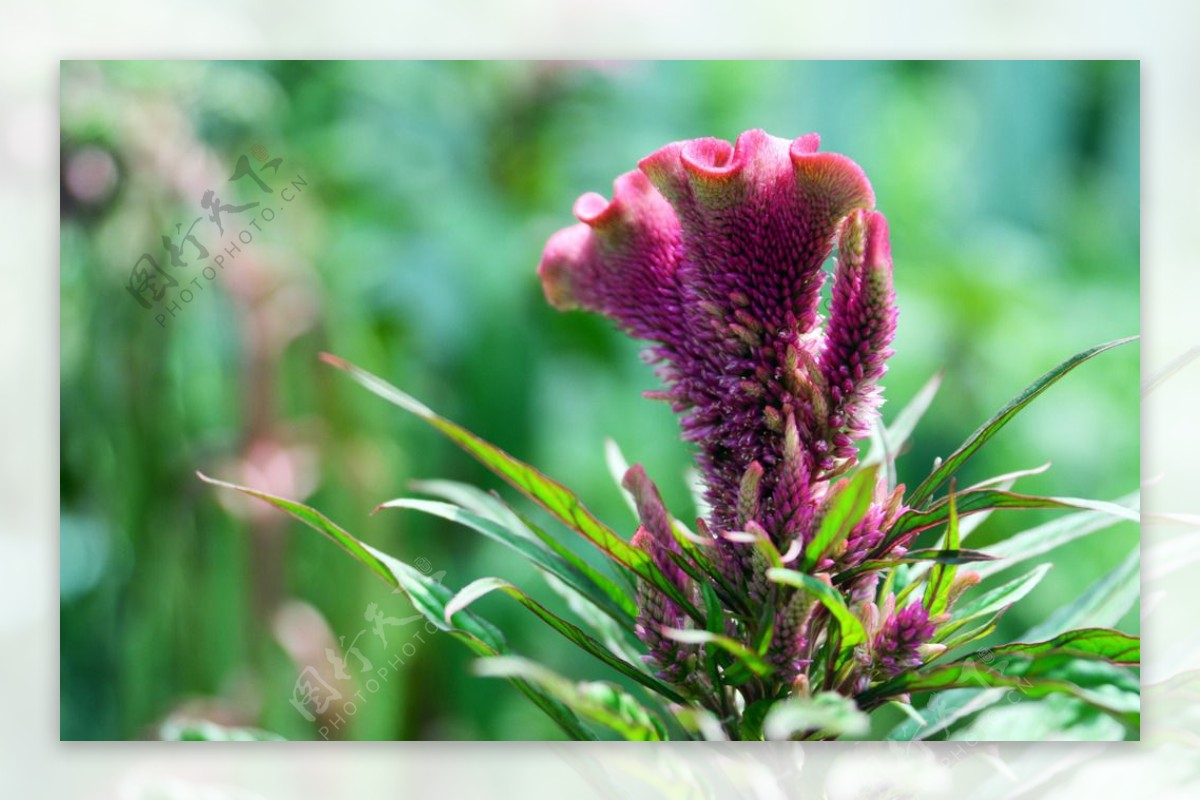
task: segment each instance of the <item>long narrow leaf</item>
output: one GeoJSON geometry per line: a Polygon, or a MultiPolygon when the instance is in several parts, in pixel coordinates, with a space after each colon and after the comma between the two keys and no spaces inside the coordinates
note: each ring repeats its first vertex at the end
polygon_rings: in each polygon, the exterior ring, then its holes
{"type": "MultiPolygon", "coordinates": [[[[1127,518],[1115,516],[1107,509],[1103,511],[1085,511],[1065,516],[1012,536],[989,547],[989,551],[998,561],[978,569],[982,578],[1019,562],[1051,551],[1074,540],[1107,529],[1127,518]]],[[[1133,514],[1138,514],[1140,493],[1134,492],[1115,501],[1113,505],[1125,507],[1133,514]]]]}
{"type": "MultiPolygon", "coordinates": [[[[507,645],[500,631],[485,620],[465,610],[453,615],[448,622],[444,617],[445,605],[452,595],[451,591],[409,565],[363,543],[335,524],[322,514],[305,505],[256,490],[214,479],[198,473],[202,480],[215,486],[233,490],[264,501],[287,513],[332,540],[391,586],[402,591],[422,615],[434,625],[458,639],[480,656],[493,656],[507,652],[507,645]]],[[[568,708],[529,682],[516,678],[511,682],[558,724],[573,739],[590,740],[595,738],[568,708]]]]}
{"type": "Polygon", "coordinates": [[[944,637],[960,629],[968,623],[1004,610],[1025,596],[1040,582],[1052,565],[1048,563],[1044,563],[1025,574],[1002,585],[983,593],[967,602],[958,606],[953,613],[950,621],[939,628],[939,633],[944,637]]]}
{"type": "Polygon", "coordinates": [[[774,672],[774,668],[761,657],[733,638],[701,629],[685,629],[663,628],[662,635],[682,643],[712,645],[727,652],[741,662],[755,675],[766,676],[774,672]]]}
{"type": "Polygon", "coordinates": [[[613,619],[597,608],[591,600],[553,574],[543,571],[542,576],[548,587],[567,603],[571,611],[585,623],[599,638],[609,650],[620,658],[631,663],[640,663],[644,654],[644,649],[634,633],[620,627],[613,619]]]}
{"type": "Polygon", "coordinates": [[[1013,676],[980,665],[973,661],[943,665],[922,673],[915,672],[903,675],[860,694],[859,701],[869,706],[896,695],[929,692],[939,692],[959,688],[1006,688],[1017,691],[1029,698],[1038,699],[1057,692],[1072,696],[1112,716],[1126,725],[1138,726],[1138,711],[1110,697],[1089,691],[1065,680],[1047,677],[1013,676]]]}
{"type": "MultiPolygon", "coordinates": [[[[957,564],[934,563],[930,571],[930,577],[927,583],[923,604],[931,617],[938,616],[946,610],[949,604],[949,594],[957,572],[957,564]]],[[[960,547],[960,540],[956,505],[952,481],[948,504],[948,518],[944,544],[945,549],[953,551],[960,547]]]]}
{"type": "Polygon", "coordinates": [[[1136,546],[1122,563],[1095,583],[1073,602],[1053,613],[1042,622],[1024,634],[1022,639],[1033,641],[1054,637],[1071,628],[1097,626],[1113,626],[1138,601],[1140,586],[1140,552],[1136,546]]]}
{"type": "Polygon", "coordinates": [[[448,621],[459,611],[465,609],[481,597],[493,591],[500,591],[516,600],[545,623],[583,650],[615,670],[679,704],[687,702],[670,687],[637,667],[621,659],[577,626],[551,612],[510,582],[494,577],[486,577],[475,580],[463,588],[446,604],[444,616],[448,621]]]}
{"type": "Polygon", "coordinates": [[[631,629],[637,612],[636,604],[611,583],[607,589],[600,588],[580,570],[549,549],[532,535],[528,538],[519,535],[497,522],[469,512],[455,505],[436,501],[403,498],[382,503],[379,508],[396,509],[410,509],[443,518],[472,529],[518,553],[532,564],[555,575],[578,590],[621,625],[631,629]]]}
{"type": "Polygon", "coordinates": [[[567,488],[460,426],[438,415],[426,406],[387,382],[336,356],[322,353],[321,358],[327,363],[345,372],[359,384],[380,397],[422,419],[503,479],[547,510],[564,524],[581,535],[608,556],[657,588],[698,619],[702,617],[691,602],[657,568],[648,554],[625,541],[597,519],[567,488]]]}
{"type": "MultiPolygon", "coordinates": [[[[1139,521],[1138,513],[1126,506],[1110,502],[1064,497],[1049,497],[1026,495],[998,489],[983,489],[962,492],[956,496],[957,513],[961,516],[997,509],[1044,509],[1065,508],[1098,511],[1120,519],[1139,521]]],[[[883,552],[902,537],[911,533],[923,531],[946,522],[949,516],[949,509],[944,501],[924,510],[911,509],[900,516],[876,551],[883,552]]]]}
{"type": "MultiPolygon", "coordinates": [[[[1035,642],[1048,639],[1075,627],[1092,626],[1101,627],[1115,625],[1118,620],[1138,599],[1140,554],[1136,547],[1128,558],[1114,570],[1099,580],[1074,602],[1061,609],[1019,637],[1023,641],[1035,642]]],[[[937,694],[935,709],[925,711],[930,725],[923,729],[918,729],[909,722],[902,723],[888,735],[888,739],[924,739],[934,736],[955,723],[999,701],[1005,695],[1003,690],[980,690],[962,689],[937,694]]],[[[964,636],[957,635],[944,642],[950,643],[964,636]]]]}
{"type": "Polygon", "coordinates": [[[1088,659],[1098,659],[1121,665],[1140,665],[1140,638],[1109,628],[1088,628],[1069,631],[1043,642],[1029,643],[1015,642],[989,649],[991,657],[1026,657],[1033,658],[1045,655],[1064,655],[1088,659]]]}
{"type": "Polygon", "coordinates": [[[795,697],[775,704],[766,715],[762,728],[764,738],[768,740],[785,740],[806,732],[817,732],[826,737],[849,736],[862,736],[870,730],[869,719],[854,703],[852,699],[833,692],[823,692],[811,697],[795,697]]]}
{"type": "Polygon", "coordinates": [[[913,507],[919,507],[1006,424],[1030,403],[1055,383],[1074,369],[1097,355],[1137,339],[1133,336],[1098,345],[1076,354],[1041,376],[978,429],[953,453],[938,465],[933,471],[912,493],[906,502],[913,507]]]}
{"type": "MultiPolygon", "coordinates": [[[[996,559],[991,554],[971,549],[961,549],[952,550],[931,548],[908,551],[902,556],[896,556],[864,562],[835,575],[834,580],[835,585],[840,586],[861,573],[891,568],[898,566],[918,563],[947,564],[959,565],[986,562],[996,559]]],[[[913,583],[912,578],[908,583],[913,583]]]]}
{"type": "MultiPolygon", "coordinates": [[[[631,616],[637,613],[636,603],[633,599],[631,584],[629,593],[610,577],[602,573],[559,540],[513,509],[494,492],[486,492],[475,486],[459,482],[434,480],[412,482],[414,489],[457,503],[472,512],[495,522],[517,535],[551,552],[555,557],[568,565],[573,572],[582,576],[615,604],[631,616]]],[[[621,576],[628,579],[628,573],[622,571],[621,576]]]]}
{"type": "Polygon", "coordinates": [[[479,660],[474,667],[477,675],[491,677],[518,678],[536,685],[571,710],[596,723],[614,730],[626,740],[653,741],[666,739],[665,727],[656,717],[625,692],[610,684],[597,682],[574,683],[542,665],[520,657],[505,656],[479,660]]]}

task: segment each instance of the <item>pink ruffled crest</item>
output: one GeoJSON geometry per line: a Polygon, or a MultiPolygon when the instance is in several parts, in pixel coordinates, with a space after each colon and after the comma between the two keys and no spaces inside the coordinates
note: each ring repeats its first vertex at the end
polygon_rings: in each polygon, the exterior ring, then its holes
{"type": "Polygon", "coordinates": [[[688,286],[702,299],[723,310],[731,306],[730,295],[749,297],[748,312],[770,329],[781,326],[807,328],[814,324],[821,280],[820,268],[830,252],[838,224],[852,209],[874,207],[874,194],[864,172],[846,156],[817,152],[819,137],[812,133],[790,142],[756,129],[741,134],[734,145],[713,137],[673,143],[640,161],[639,167],[674,208],[682,228],[688,286]]]}
{"type": "Polygon", "coordinates": [[[815,133],[794,140],[790,150],[799,201],[811,215],[823,224],[833,226],[856,208],[873,209],[875,204],[873,188],[862,169],[854,161],[840,154],[818,152],[819,138],[815,133]]]}
{"type": "Polygon", "coordinates": [[[678,260],[679,225],[670,206],[640,172],[632,171],[617,178],[611,202],[595,192],[582,195],[575,204],[574,212],[580,223],[555,233],[546,244],[538,270],[547,300],[560,311],[581,308],[607,315],[636,337],[668,342],[678,337],[678,295],[674,275],[678,260]]]}

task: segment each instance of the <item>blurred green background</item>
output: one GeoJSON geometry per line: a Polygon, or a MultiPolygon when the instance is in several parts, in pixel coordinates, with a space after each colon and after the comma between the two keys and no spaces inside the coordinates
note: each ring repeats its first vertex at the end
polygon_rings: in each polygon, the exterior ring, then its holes
{"type": "MultiPolygon", "coordinates": [[[[1137,62],[688,63],[63,62],[61,127],[61,738],[152,738],[173,715],[265,728],[291,739],[530,739],[559,737],[557,729],[506,683],[471,677],[465,648],[414,623],[383,625],[384,645],[367,612],[404,621],[412,608],[339,550],[299,524],[199,483],[195,470],[306,500],[361,537],[461,586],[482,575],[503,575],[544,598],[553,598],[531,569],[469,532],[407,511],[369,512],[422,478],[452,478],[510,492],[435,434],[316,361],[317,352],[330,350],[386,377],[444,414],[571,486],[603,518],[628,535],[634,525],[604,467],[603,439],[610,435],[656,479],[677,514],[692,514],[684,474],[689,458],[669,409],[639,396],[655,382],[638,349],[598,317],[555,313],[544,303],[534,270],[546,237],[570,222],[573,199],[587,190],[608,191],[615,176],[667,141],[760,127],[785,138],[817,130],[824,149],[845,153],[863,165],[890,220],[901,318],[887,386],[886,420],[939,368],[947,371],[943,389],[898,468],[910,484],[1028,382],[1074,351],[1139,330],[1139,75],[1137,62]],[[289,200],[210,281],[187,245],[172,268],[161,239],[180,241],[210,188],[231,206],[269,198],[247,178],[228,182],[243,154],[277,197],[298,178],[289,200]],[[165,305],[143,310],[125,287],[144,252],[193,294],[160,324],[165,305]],[[329,707],[310,722],[291,702],[307,665],[319,672],[329,707]],[[325,649],[347,664],[339,679],[325,649]]],[[[1080,369],[1031,407],[966,472],[972,479],[1053,461],[1054,468],[1017,486],[1031,492],[1112,499],[1138,486],[1138,352],[1128,346],[1080,369]]],[[[1118,563],[1137,540],[1136,526],[1125,523],[1059,552],[1051,576],[1008,614],[1001,636],[1019,635],[1118,563]]],[[[514,647],[571,676],[613,679],[505,597],[488,597],[476,608],[507,631],[514,647]]],[[[1051,518],[1039,511],[996,514],[975,534],[977,546],[1051,518]]],[[[223,239],[206,217],[194,230],[215,255],[255,212],[226,213],[223,239]]],[[[1137,631],[1137,609],[1121,625],[1137,631]]]]}

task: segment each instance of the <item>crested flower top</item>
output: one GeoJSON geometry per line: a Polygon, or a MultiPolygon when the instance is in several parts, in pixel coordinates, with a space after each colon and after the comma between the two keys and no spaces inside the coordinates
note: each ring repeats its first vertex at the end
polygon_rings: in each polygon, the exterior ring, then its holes
{"type": "Polygon", "coordinates": [[[573,208],[580,223],[556,233],[547,243],[539,269],[547,299],[559,309],[582,308],[607,315],[634,337],[649,340],[667,390],[649,394],[669,400],[682,415],[685,437],[699,446],[699,460],[716,529],[743,529],[752,519],[783,547],[807,535],[828,479],[852,466],[857,455],[853,442],[869,433],[879,402],[876,381],[883,375],[896,320],[887,226],[864,172],[844,155],[818,152],[819,137],[812,133],[790,142],[753,129],[739,136],[735,145],[711,137],[668,144],[616,180],[611,201],[593,193],[582,195],[573,208]],[[828,325],[822,333],[819,309],[823,265],[836,245],[838,254],[828,325]]]}

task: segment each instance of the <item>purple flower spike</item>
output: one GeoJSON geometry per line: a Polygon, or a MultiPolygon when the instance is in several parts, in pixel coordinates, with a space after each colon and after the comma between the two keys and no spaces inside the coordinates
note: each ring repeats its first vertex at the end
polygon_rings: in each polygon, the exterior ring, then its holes
{"type": "Polygon", "coordinates": [[[829,391],[829,441],[834,457],[850,461],[857,457],[853,442],[868,435],[881,400],[877,383],[886,371],[885,360],[892,355],[890,347],[895,331],[897,316],[892,279],[892,265],[886,220],[881,213],[856,210],[845,220],[839,240],[839,254],[825,344],[820,360],[822,374],[829,391]]]}
{"type": "Polygon", "coordinates": [[[928,611],[920,602],[915,602],[902,610],[887,617],[873,642],[873,650],[876,668],[884,675],[890,677],[898,675],[906,670],[920,666],[923,661],[917,650],[933,638],[935,627],[930,621],[928,611]]]}
{"type": "MultiPolygon", "coordinates": [[[[693,644],[683,644],[664,635],[663,628],[684,629],[691,625],[690,619],[678,605],[658,589],[644,582],[638,582],[638,614],[635,633],[647,648],[646,661],[655,667],[658,677],[681,686],[694,684],[699,649],[693,644]]],[[[693,594],[692,581],[669,554],[681,552],[671,527],[671,519],[656,488],[639,464],[627,470],[622,483],[635,499],[641,523],[630,543],[649,554],[660,571],[687,597],[693,594]]]]}
{"type": "Polygon", "coordinates": [[[581,223],[557,232],[546,244],[538,272],[548,301],[561,311],[580,308],[608,315],[634,337],[670,344],[686,339],[675,278],[681,233],[672,209],[641,172],[633,171],[616,179],[612,202],[595,193],[584,194],[576,203],[573,211],[581,223]]]}
{"type": "Polygon", "coordinates": [[[780,607],[775,618],[775,630],[767,656],[769,660],[781,673],[780,679],[786,684],[790,684],[803,672],[810,662],[804,655],[807,644],[804,627],[813,604],[812,596],[802,592],[793,592],[787,600],[780,607]]]}
{"type": "Polygon", "coordinates": [[[659,570],[665,575],[686,595],[691,592],[691,581],[684,571],[671,557],[671,553],[680,554],[680,548],[672,530],[670,518],[657,488],[649,478],[641,465],[634,465],[628,469],[622,481],[623,485],[634,497],[641,523],[639,533],[644,533],[639,546],[650,554],[659,570]]]}

